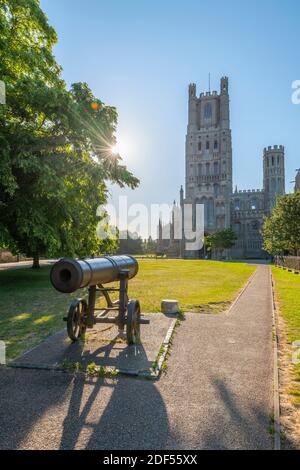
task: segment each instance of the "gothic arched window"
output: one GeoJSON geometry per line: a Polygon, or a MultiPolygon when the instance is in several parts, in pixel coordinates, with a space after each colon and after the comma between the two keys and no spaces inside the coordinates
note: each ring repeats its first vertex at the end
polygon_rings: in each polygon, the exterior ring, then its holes
{"type": "Polygon", "coordinates": [[[220,189],[218,184],[214,184],[214,193],[215,197],[218,197],[220,193],[220,189]]]}
{"type": "Polygon", "coordinates": [[[212,116],[212,107],[211,103],[206,103],[204,109],[204,118],[206,119],[210,119],[212,116]]]}
{"type": "Polygon", "coordinates": [[[209,224],[210,223],[212,223],[214,219],[214,202],[213,198],[210,198],[208,201],[207,216],[209,224]]]}

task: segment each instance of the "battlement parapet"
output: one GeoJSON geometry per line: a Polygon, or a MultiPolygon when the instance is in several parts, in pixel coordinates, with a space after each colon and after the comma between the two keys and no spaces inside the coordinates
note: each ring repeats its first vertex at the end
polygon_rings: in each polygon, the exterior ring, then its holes
{"type": "Polygon", "coordinates": [[[284,152],[284,146],[282,145],[275,145],[273,146],[269,146],[264,148],[264,155],[265,155],[271,152],[284,152]]]}
{"type": "Polygon", "coordinates": [[[218,95],[217,91],[211,91],[213,92],[208,91],[206,92],[201,92],[199,96],[199,99],[215,97],[219,96],[218,95]]]}
{"type": "Polygon", "coordinates": [[[259,194],[263,193],[265,191],[262,189],[251,189],[247,190],[238,190],[238,192],[233,194],[234,197],[234,194],[252,195],[253,193],[256,194],[258,193],[259,194]]]}

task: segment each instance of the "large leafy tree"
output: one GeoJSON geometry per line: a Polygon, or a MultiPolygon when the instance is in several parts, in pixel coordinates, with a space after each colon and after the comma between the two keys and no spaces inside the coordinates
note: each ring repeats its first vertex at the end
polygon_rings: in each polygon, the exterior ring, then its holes
{"type": "Polygon", "coordinates": [[[1,53],[0,78],[6,85],[6,105],[0,107],[0,242],[9,246],[12,251],[21,252],[33,257],[36,265],[41,254],[51,256],[63,254],[82,256],[100,251],[101,243],[96,234],[97,219],[96,212],[98,206],[106,202],[107,193],[106,180],[134,188],[139,182],[121,163],[119,156],[113,156],[110,150],[115,141],[117,113],[115,108],[107,106],[93,95],[87,84],[77,82],[68,91],[60,75],[60,69],[52,53],[52,49],[57,39],[55,31],[50,27],[44,14],[40,8],[38,0],[0,0],[0,49],[1,53]]]}
{"type": "Polygon", "coordinates": [[[120,232],[120,237],[119,244],[117,252],[119,254],[142,254],[143,252],[143,241],[141,237],[136,233],[132,233],[128,231],[127,230],[127,234],[124,230],[124,232],[120,232]]]}
{"type": "Polygon", "coordinates": [[[296,254],[300,249],[300,190],[294,193],[280,197],[277,201],[276,207],[274,208],[270,217],[266,218],[262,229],[262,233],[264,241],[263,246],[265,250],[274,255],[287,253],[292,254],[296,254]]]}
{"type": "Polygon", "coordinates": [[[232,229],[228,228],[230,229],[226,229],[215,232],[214,234],[208,235],[205,238],[205,244],[208,251],[213,251],[211,250],[219,251],[222,256],[223,251],[227,249],[229,249],[233,247],[237,239],[237,237],[235,233],[232,229]]]}

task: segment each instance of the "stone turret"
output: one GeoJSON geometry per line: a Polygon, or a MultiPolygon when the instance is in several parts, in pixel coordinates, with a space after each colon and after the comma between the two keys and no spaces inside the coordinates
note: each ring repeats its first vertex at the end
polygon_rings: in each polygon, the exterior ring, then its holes
{"type": "Polygon", "coordinates": [[[197,128],[197,103],[196,88],[196,84],[192,83],[189,86],[189,92],[188,113],[188,131],[195,131],[197,128]]]}
{"type": "Polygon", "coordinates": [[[229,102],[229,84],[228,77],[223,77],[221,78],[220,89],[220,127],[224,129],[229,129],[230,127],[230,123],[229,102]]]}
{"type": "Polygon", "coordinates": [[[285,173],[284,150],[284,146],[280,145],[276,145],[274,146],[270,146],[264,149],[263,160],[263,180],[265,196],[265,206],[266,210],[271,211],[275,207],[277,198],[285,193],[285,173]]]}
{"type": "Polygon", "coordinates": [[[300,191],[300,168],[299,170],[298,168],[296,177],[295,182],[295,189],[294,187],[295,192],[298,191],[300,191]]]}

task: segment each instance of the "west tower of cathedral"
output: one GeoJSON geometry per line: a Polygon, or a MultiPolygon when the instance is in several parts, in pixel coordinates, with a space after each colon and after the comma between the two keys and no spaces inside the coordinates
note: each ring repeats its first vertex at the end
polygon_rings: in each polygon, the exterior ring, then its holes
{"type": "MultiPolygon", "coordinates": [[[[263,189],[238,190],[237,186],[233,192],[232,181],[232,149],[230,116],[229,81],[227,77],[222,77],[220,83],[220,91],[202,92],[198,97],[195,84],[189,84],[188,109],[188,121],[186,139],[185,170],[185,194],[180,190],[180,205],[191,204],[195,207],[199,204],[204,204],[204,229],[206,234],[232,227],[237,236],[236,246],[229,251],[232,258],[260,258],[268,256],[262,249],[261,227],[265,215],[269,215],[279,196],[285,193],[285,180],[284,147],[280,145],[270,146],[264,149],[262,157],[263,178],[263,189]]],[[[172,255],[183,256],[187,258],[199,258],[205,254],[203,250],[199,252],[186,251],[182,248],[184,244],[171,238],[169,244],[159,239],[159,245],[172,255]]]]}

